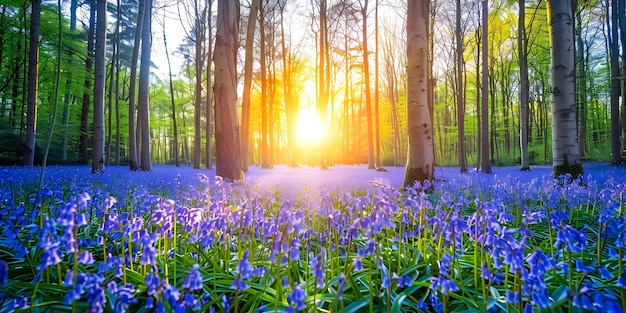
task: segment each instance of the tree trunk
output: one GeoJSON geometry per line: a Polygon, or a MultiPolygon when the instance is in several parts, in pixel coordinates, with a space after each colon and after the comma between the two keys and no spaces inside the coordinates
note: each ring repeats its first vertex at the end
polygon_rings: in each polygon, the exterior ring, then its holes
{"type": "MultiPolygon", "coordinates": [[[[374,94],[374,114],[375,119],[374,123],[375,129],[375,163],[376,167],[381,167],[381,151],[380,128],[379,96],[379,35],[378,31],[379,31],[378,15],[379,5],[378,1],[376,1],[375,6],[375,63],[374,94]]],[[[429,99],[429,105],[431,102],[429,97],[429,99]]],[[[432,109],[430,112],[432,113],[432,109]]]]}
{"type": "Polygon", "coordinates": [[[464,119],[465,117],[465,89],[463,75],[464,77],[463,68],[463,36],[461,26],[461,4],[460,0],[456,0],[456,29],[455,33],[456,37],[455,62],[456,75],[455,73],[456,91],[457,119],[457,134],[458,156],[459,164],[461,173],[464,173],[468,171],[465,147],[464,119]]]}
{"type": "Polygon", "coordinates": [[[194,152],[193,169],[200,169],[202,146],[201,128],[202,104],[202,77],[203,69],[202,52],[205,33],[204,32],[204,28],[201,22],[206,11],[200,13],[198,6],[198,0],[193,1],[195,13],[194,20],[195,24],[193,30],[195,38],[195,81],[194,94],[195,98],[194,105],[194,152]]]}
{"type": "Polygon", "coordinates": [[[104,108],[105,102],[105,92],[106,70],[105,62],[106,50],[106,30],[107,0],[97,0],[97,16],[95,42],[94,94],[93,135],[92,143],[93,147],[92,162],[92,173],[103,172],[105,168],[104,150],[105,146],[104,108]]]}
{"type": "Polygon", "coordinates": [[[529,124],[528,119],[529,85],[528,76],[527,53],[528,53],[527,46],[528,40],[526,36],[525,17],[525,0],[519,0],[518,49],[520,73],[520,130],[521,170],[523,171],[530,170],[528,147],[528,132],[529,124]]]}
{"type": "Polygon", "coordinates": [[[269,120],[267,94],[268,93],[267,80],[267,65],[266,61],[267,56],[266,49],[265,17],[264,7],[260,5],[259,12],[260,52],[260,69],[261,91],[261,122],[262,126],[261,133],[261,168],[271,168],[269,157],[269,120]]]}
{"type": "Polygon", "coordinates": [[[482,52],[481,50],[482,58],[481,65],[482,69],[481,96],[481,123],[481,171],[484,173],[491,173],[490,152],[490,141],[495,139],[490,139],[489,132],[489,93],[488,86],[489,88],[488,45],[488,4],[486,0],[482,0],[482,34],[481,38],[482,44],[482,52]]]}
{"type": "Polygon", "coordinates": [[[363,77],[365,88],[365,100],[367,120],[368,164],[368,169],[373,169],[376,167],[374,155],[373,128],[372,110],[371,101],[371,93],[369,71],[369,56],[367,40],[367,18],[368,0],[365,0],[361,11],[362,15],[362,37],[363,65],[363,77]]]}
{"type": "MultiPolygon", "coordinates": [[[[119,54],[120,46],[120,20],[119,17],[116,21],[116,47],[115,70],[115,110],[116,120],[115,159],[115,163],[118,167],[120,164],[121,137],[121,127],[120,122],[121,118],[120,105],[120,58],[119,54]]],[[[117,10],[118,16],[121,16],[121,10],[122,2],[121,0],[117,0],[117,10]]]]}
{"type": "Polygon", "coordinates": [[[626,0],[618,0],[618,12],[620,33],[621,45],[622,56],[621,81],[621,101],[621,117],[622,139],[622,154],[626,147],[626,75],[626,9],[626,0]]]}
{"type": "Polygon", "coordinates": [[[129,113],[128,117],[129,129],[129,162],[130,170],[134,171],[139,170],[138,148],[137,141],[137,131],[140,127],[136,127],[136,96],[137,74],[138,63],[142,32],[145,7],[144,1],[140,1],[139,4],[133,49],[131,60],[129,92],[129,113]]]}
{"type": "Polygon", "coordinates": [[[208,169],[212,169],[212,153],[211,149],[212,127],[213,115],[212,117],[213,107],[213,102],[212,77],[211,75],[213,53],[212,48],[213,44],[212,31],[212,10],[213,0],[207,0],[206,8],[207,12],[207,33],[208,31],[206,47],[207,53],[206,88],[206,125],[205,129],[206,137],[205,152],[206,160],[205,167],[208,169]]]}
{"type": "Polygon", "coordinates": [[[260,0],[253,0],[251,6],[248,21],[245,45],[244,74],[244,83],[242,101],[242,116],[241,143],[242,165],[242,169],[244,172],[248,172],[249,158],[249,136],[250,104],[251,100],[250,100],[252,77],[253,72],[252,67],[253,63],[254,41],[256,26],[257,15],[259,10],[260,0]]]}
{"type": "Polygon", "coordinates": [[[26,122],[25,140],[22,147],[22,165],[27,166],[33,166],[35,153],[36,125],[38,93],[38,71],[39,53],[41,4],[41,0],[32,0],[30,28],[29,62],[28,75],[28,86],[26,122]]]}
{"type": "Polygon", "coordinates": [[[423,185],[425,181],[432,181],[434,177],[434,164],[432,129],[432,123],[428,106],[428,94],[427,90],[428,70],[427,52],[428,48],[428,34],[429,0],[408,1],[407,22],[407,120],[409,140],[407,161],[403,185],[407,187],[412,186],[416,181],[423,185]]]}
{"type": "Polygon", "coordinates": [[[578,119],[579,149],[579,153],[582,160],[585,157],[586,149],[587,115],[587,77],[585,53],[585,49],[582,32],[582,18],[579,13],[576,22],[576,44],[577,62],[576,66],[577,76],[577,97],[578,119]]]}
{"type": "Polygon", "coordinates": [[[214,94],[215,98],[215,121],[216,153],[216,175],[232,180],[238,180],[243,178],[237,110],[237,84],[236,61],[238,41],[239,0],[218,0],[218,7],[216,41],[214,60],[215,66],[214,94]]]}
{"type": "Polygon", "coordinates": [[[578,151],[577,127],[575,109],[575,85],[574,52],[573,16],[571,0],[547,0],[548,21],[550,30],[551,52],[552,105],[552,143],[553,173],[555,178],[565,174],[571,174],[575,179],[584,173],[578,151]]]}
{"type": "Polygon", "coordinates": [[[152,31],[151,26],[152,4],[152,0],[145,0],[145,8],[143,22],[141,44],[141,67],[139,77],[138,104],[138,114],[140,123],[139,125],[141,136],[140,167],[142,171],[147,171],[151,170],[151,140],[149,102],[149,88],[150,66],[152,41],[151,40],[152,31]]]}
{"type": "Polygon", "coordinates": [[[89,3],[90,8],[89,27],[87,41],[87,56],[85,62],[85,75],[84,86],[80,119],[80,126],[79,149],[78,153],[79,159],[79,163],[85,165],[88,163],[88,153],[87,153],[89,142],[89,115],[91,103],[92,83],[93,77],[92,73],[93,67],[93,61],[95,29],[96,9],[95,0],[90,0],[89,3]]]}
{"type": "Polygon", "coordinates": [[[171,107],[171,114],[173,129],[173,148],[172,150],[174,158],[175,166],[180,168],[180,161],[178,147],[179,147],[178,138],[178,132],[176,114],[176,108],[174,98],[173,78],[172,75],[169,53],[167,45],[165,30],[163,33],[164,45],[168,67],[169,77],[169,84],[171,107]]]}
{"type": "Polygon", "coordinates": [[[607,20],[610,16],[611,24],[607,23],[609,30],[609,53],[610,61],[611,83],[610,99],[611,133],[611,164],[616,165],[621,163],[621,134],[619,109],[620,105],[620,93],[621,89],[620,78],[619,51],[618,10],[616,1],[612,1],[611,5],[606,7],[608,11],[610,6],[610,15],[607,11],[607,20]]]}

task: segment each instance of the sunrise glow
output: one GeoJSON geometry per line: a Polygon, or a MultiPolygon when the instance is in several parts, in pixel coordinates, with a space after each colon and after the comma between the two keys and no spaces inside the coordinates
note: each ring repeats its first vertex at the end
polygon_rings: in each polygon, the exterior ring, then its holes
{"type": "Polygon", "coordinates": [[[298,122],[297,127],[297,135],[298,141],[300,145],[309,145],[317,143],[321,139],[323,132],[323,128],[321,123],[313,107],[306,107],[304,108],[300,108],[297,118],[298,122]]]}

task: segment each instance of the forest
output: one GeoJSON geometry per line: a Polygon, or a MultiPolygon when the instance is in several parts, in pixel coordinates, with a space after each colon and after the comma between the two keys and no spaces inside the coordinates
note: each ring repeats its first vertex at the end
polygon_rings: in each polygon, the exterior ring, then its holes
{"type": "Polygon", "coordinates": [[[626,135],[626,0],[293,0],[45,0],[0,0],[0,313],[95,312],[385,312],[389,313],[456,312],[622,312],[626,311],[626,171],[624,164],[626,135]]]}
{"type": "MultiPolygon", "coordinates": [[[[105,165],[128,165],[133,169],[149,170],[153,163],[212,168],[219,156],[217,127],[224,119],[236,129],[221,140],[240,143],[242,171],[246,172],[249,164],[271,169],[275,164],[303,165],[366,164],[371,168],[406,164],[408,150],[406,1],[314,1],[256,0],[237,2],[228,26],[236,28],[233,82],[235,109],[220,111],[217,83],[223,49],[217,46],[219,14],[216,0],[158,1],[70,1],[0,1],[0,165],[16,165],[50,164],[91,164],[94,171],[103,170],[105,165]]],[[[434,161],[438,165],[459,165],[463,171],[486,164],[492,166],[543,164],[553,161],[553,130],[550,31],[546,1],[429,1],[427,97],[432,123],[434,161]]],[[[626,122],[624,88],[625,38],[624,1],[577,1],[572,4],[571,38],[566,39],[575,50],[574,120],[570,121],[575,129],[580,160],[622,161],[626,122]]]]}

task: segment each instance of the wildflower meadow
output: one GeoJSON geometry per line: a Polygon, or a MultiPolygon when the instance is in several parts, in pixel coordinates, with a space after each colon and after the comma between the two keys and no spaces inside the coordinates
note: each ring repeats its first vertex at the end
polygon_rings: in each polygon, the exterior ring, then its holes
{"type": "Polygon", "coordinates": [[[357,166],[338,166],[325,171],[315,168],[251,169],[245,180],[232,183],[215,176],[214,171],[156,165],[151,172],[131,172],[126,168],[108,167],[105,173],[91,174],[86,167],[48,167],[42,190],[38,192],[39,168],[0,168],[0,312],[624,312],[626,308],[626,168],[599,164],[585,165],[585,177],[551,179],[548,166],[535,166],[531,172],[521,172],[516,168],[494,169],[494,174],[458,173],[458,168],[436,169],[436,182],[401,190],[403,168],[392,168],[387,172],[377,172],[357,166]]]}

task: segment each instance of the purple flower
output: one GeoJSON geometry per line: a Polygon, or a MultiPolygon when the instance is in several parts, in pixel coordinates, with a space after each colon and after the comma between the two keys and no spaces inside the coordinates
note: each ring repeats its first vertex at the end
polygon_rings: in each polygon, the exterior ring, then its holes
{"type": "Polygon", "coordinates": [[[293,305],[294,305],[297,310],[302,310],[306,309],[306,305],[305,302],[306,298],[306,294],[304,290],[297,284],[295,284],[292,291],[287,297],[288,302],[293,305]]]}
{"type": "Polygon", "coordinates": [[[582,260],[578,259],[576,261],[575,270],[579,272],[588,273],[592,273],[596,270],[592,267],[588,266],[586,266],[582,260]]]}
{"type": "Polygon", "coordinates": [[[338,282],[337,295],[338,299],[341,300],[343,299],[344,286],[346,277],[344,273],[341,273],[338,278],[338,282]]]}
{"type": "Polygon", "coordinates": [[[191,271],[186,277],[182,285],[182,287],[191,291],[200,290],[203,288],[203,282],[201,274],[199,271],[199,266],[198,264],[194,264],[191,271]]]}
{"type": "Polygon", "coordinates": [[[599,271],[602,279],[607,280],[612,279],[614,276],[605,268],[607,267],[602,266],[598,269],[599,271]]]}
{"type": "Polygon", "coordinates": [[[6,262],[2,260],[0,260],[0,286],[4,286],[7,284],[8,280],[8,268],[6,262]]]}
{"type": "Polygon", "coordinates": [[[361,257],[357,256],[358,257],[355,257],[352,263],[352,267],[353,266],[355,271],[358,272],[362,270],[363,269],[361,257]]]}

